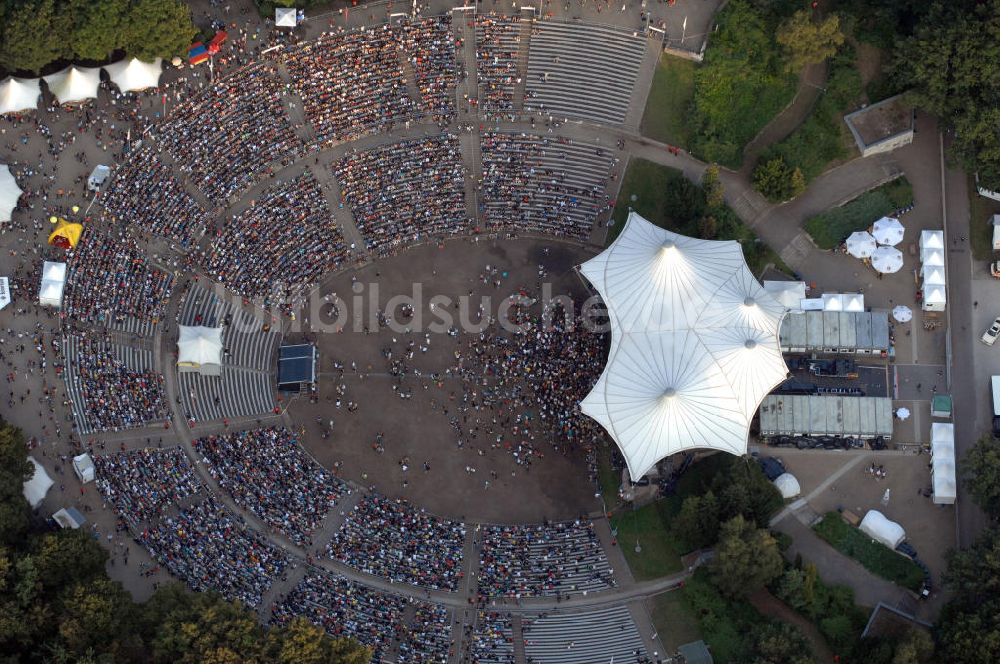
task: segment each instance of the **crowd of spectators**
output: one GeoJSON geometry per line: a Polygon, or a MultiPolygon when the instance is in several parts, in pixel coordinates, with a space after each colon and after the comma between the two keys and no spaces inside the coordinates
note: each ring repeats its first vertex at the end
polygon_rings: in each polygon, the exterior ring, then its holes
{"type": "Polygon", "coordinates": [[[147,144],[133,151],[122,165],[115,169],[113,178],[100,199],[105,208],[116,221],[132,224],[144,232],[151,232],[177,242],[184,249],[190,248],[193,240],[205,229],[206,213],[184,189],[171,172],[161,161],[151,146],[147,144]]]}
{"type": "Polygon", "coordinates": [[[303,152],[303,146],[295,133],[281,102],[281,84],[273,64],[258,62],[240,68],[219,79],[192,99],[171,110],[168,120],[155,129],[155,134],[162,147],[174,158],[182,171],[188,173],[205,194],[219,205],[250,186],[276,162],[285,167],[303,152]]]}
{"type": "Polygon", "coordinates": [[[416,604],[414,618],[404,630],[399,645],[399,654],[396,664],[448,664],[451,653],[451,622],[448,610],[440,605],[420,602],[416,604]]]}
{"type": "Polygon", "coordinates": [[[77,247],[69,253],[67,278],[61,315],[64,319],[115,327],[128,323],[129,319],[151,325],[162,319],[171,291],[173,276],[151,267],[144,253],[133,240],[122,232],[115,234],[101,234],[86,230],[77,247]]]}
{"type": "Polygon", "coordinates": [[[347,516],[341,528],[334,536],[327,548],[330,557],[361,571],[393,581],[442,590],[455,591],[462,576],[462,565],[465,528],[463,524],[434,516],[415,508],[405,501],[391,499],[375,493],[368,493],[347,516]]]}
{"type": "Polygon", "coordinates": [[[166,516],[145,528],[136,538],[169,572],[183,580],[195,591],[215,590],[230,600],[239,600],[252,609],[260,604],[262,596],[274,581],[282,576],[289,562],[287,555],[226,510],[213,497],[209,496],[202,501],[180,510],[176,516],[166,516]]]}
{"type": "Polygon", "coordinates": [[[476,56],[480,96],[479,107],[489,117],[509,117],[513,115],[514,86],[517,80],[518,56],[521,25],[519,17],[494,14],[479,15],[476,20],[476,33],[477,43],[476,56]]]}
{"type": "Polygon", "coordinates": [[[216,236],[203,261],[208,274],[234,292],[245,297],[255,297],[278,294],[287,297],[297,294],[305,287],[345,261],[349,255],[349,248],[327,205],[325,197],[316,178],[308,170],[288,183],[276,183],[242,213],[234,216],[216,236]]]}
{"type": "Polygon", "coordinates": [[[117,514],[135,527],[141,522],[160,516],[164,510],[191,496],[201,492],[202,486],[194,472],[186,454],[179,446],[164,449],[144,448],[93,456],[96,473],[95,481],[98,489],[105,500],[112,504],[117,514]]]}
{"type": "Polygon", "coordinates": [[[287,596],[272,607],[271,620],[274,624],[284,624],[299,616],[304,616],[313,623],[323,628],[332,636],[353,638],[374,650],[372,662],[381,662],[394,637],[400,634],[402,616],[406,603],[402,597],[381,592],[353,582],[341,576],[314,569],[308,573],[287,596]]]}
{"type": "Polygon", "coordinates": [[[532,525],[492,525],[482,527],[477,533],[477,545],[480,549],[479,593],[484,596],[534,597],[539,596],[566,595],[584,590],[593,591],[610,588],[615,585],[613,574],[591,521],[578,521],[532,525]]]}
{"type": "Polygon", "coordinates": [[[524,133],[483,132],[481,140],[483,170],[481,211],[487,226],[494,231],[527,231],[587,241],[600,212],[609,208],[611,202],[605,191],[610,177],[613,159],[601,148],[576,143],[564,138],[552,138],[524,133]]]}
{"type": "Polygon", "coordinates": [[[458,138],[450,133],[438,136],[404,141],[361,152],[351,152],[336,165],[335,174],[341,185],[342,195],[352,208],[356,225],[365,237],[368,248],[379,255],[386,255],[427,238],[468,231],[471,227],[465,203],[463,170],[458,138]]]}
{"type": "Polygon", "coordinates": [[[70,395],[80,395],[79,403],[84,411],[77,414],[84,419],[82,429],[88,431],[115,431],[143,426],[151,422],[168,420],[168,413],[162,375],[147,367],[129,366],[109,344],[95,340],[85,335],[67,335],[66,372],[67,390],[70,395]]]}
{"type": "Polygon", "coordinates": [[[535,444],[540,440],[550,440],[556,451],[564,452],[575,445],[585,448],[602,435],[599,425],[580,411],[579,403],[590,391],[602,371],[606,354],[604,347],[605,336],[587,331],[580,316],[568,316],[561,306],[553,305],[539,314],[526,305],[533,300],[532,293],[523,289],[519,294],[523,299],[509,309],[510,322],[522,331],[511,335],[495,325],[476,335],[466,335],[451,373],[461,376],[466,387],[459,408],[463,420],[461,430],[479,427],[489,437],[495,437],[491,445],[508,449],[518,464],[528,466],[545,452],[535,444]],[[467,405],[473,401],[479,405],[473,410],[467,405]]]}
{"type": "Polygon", "coordinates": [[[466,658],[462,661],[467,661],[471,664],[515,664],[513,641],[513,630],[511,617],[510,613],[501,613],[480,609],[477,613],[475,625],[469,624],[465,625],[465,644],[466,658]]]}
{"type": "Polygon", "coordinates": [[[415,82],[421,98],[422,107],[440,124],[448,123],[455,115],[455,92],[459,75],[455,52],[456,41],[452,33],[451,15],[425,18],[415,23],[403,23],[399,29],[403,47],[415,74],[415,82]]]}
{"type": "Polygon", "coordinates": [[[283,61],[292,79],[293,85],[302,101],[306,117],[315,130],[318,143],[325,146],[354,139],[368,134],[390,130],[395,124],[419,117],[419,109],[408,93],[399,56],[397,32],[391,25],[383,25],[326,33],[318,39],[287,47],[283,54],[283,61]]]}
{"type": "Polygon", "coordinates": [[[306,454],[291,431],[277,426],[201,438],[194,441],[194,447],[203,457],[210,473],[241,507],[248,509],[269,526],[280,532],[300,546],[312,545],[311,537],[329,509],[336,504],[339,498],[349,492],[348,486],[324,469],[306,454]]]}

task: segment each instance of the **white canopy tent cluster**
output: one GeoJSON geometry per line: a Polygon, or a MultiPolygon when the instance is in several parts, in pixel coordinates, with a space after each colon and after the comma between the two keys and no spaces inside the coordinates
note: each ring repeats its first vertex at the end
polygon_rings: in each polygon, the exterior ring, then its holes
{"type": "Polygon", "coordinates": [[[582,411],[599,422],[619,445],[633,480],[639,480],[660,460],[682,450],[713,449],[741,455],[746,452],[750,422],[764,396],[788,376],[779,346],[778,329],[787,309],[768,293],[749,271],[739,242],[702,240],[663,230],[632,211],[620,236],[605,251],[583,264],[579,269],[601,295],[608,309],[611,331],[611,346],[607,365],[593,389],[581,403],[582,411]]]}
{"type": "Polygon", "coordinates": [[[162,69],[162,59],[156,58],[152,64],[133,58],[94,68],[72,65],[58,72],[41,78],[25,79],[10,77],[0,81],[0,115],[27,111],[37,108],[41,94],[40,83],[43,79],[58,103],[63,104],[81,103],[89,99],[96,98],[100,82],[100,69],[104,69],[114,84],[123,92],[143,90],[158,87],[162,69]]]}
{"type": "Polygon", "coordinates": [[[903,266],[903,253],[894,247],[903,240],[905,229],[898,219],[891,217],[882,217],[873,224],[871,232],[865,231],[857,231],[851,234],[845,242],[846,253],[863,260],[870,260],[872,267],[877,271],[885,274],[898,272],[903,266]]]}
{"type": "Polygon", "coordinates": [[[940,230],[933,231],[925,230],[921,232],[920,247],[922,295],[921,308],[925,311],[944,311],[947,300],[946,291],[946,270],[944,260],[944,233],[940,230]]]}
{"type": "Polygon", "coordinates": [[[18,185],[8,166],[6,165],[0,165],[0,224],[10,222],[13,211],[16,207],[22,193],[22,189],[18,185]]]}

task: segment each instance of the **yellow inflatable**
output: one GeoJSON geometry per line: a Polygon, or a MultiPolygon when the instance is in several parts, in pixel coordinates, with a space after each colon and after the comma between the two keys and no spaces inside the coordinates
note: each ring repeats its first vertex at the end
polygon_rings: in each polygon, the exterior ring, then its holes
{"type": "Polygon", "coordinates": [[[71,249],[75,247],[79,241],[83,230],[82,224],[69,222],[61,217],[56,220],[56,227],[53,232],[48,236],[48,244],[64,249],[71,249]]]}

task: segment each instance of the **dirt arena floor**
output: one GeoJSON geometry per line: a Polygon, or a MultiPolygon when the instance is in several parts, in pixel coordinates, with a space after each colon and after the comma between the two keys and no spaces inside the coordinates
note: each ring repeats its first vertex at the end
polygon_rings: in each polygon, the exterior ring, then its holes
{"type": "MultiPolygon", "coordinates": [[[[433,513],[465,520],[514,523],[569,518],[600,508],[583,450],[548,434],[534,446],[543,455],[528,466],[516,464],[512,451],[496,440],[500,431],[490,434],[474,428],[475,409],[470,409],[461,437],[448,421],[459,413],[464,391],[479,387],[446,372],[456,364],[455,353],[478,334],[479,302],[487,303],[495,318],[505,298],[523,289],[533,295],[541,293],[543,283],[550,282],[553,294],[571,295],[578,308],[589,295],[573,268],[597,251],[548,240],[458,240],[420,247],[324,281],[301,324],[302,332],[286,332],[285,343],[306,339],[317,342],[320,358],[318,398],[295,397],[287,408],[294,425],[305,428],[304,443],[320,462],[343,476],[395,497],[403,497],[433,513]],[[388,313],[394,325],[379,326],[375,311],[385,311],[395,296],[417,296],[412,317],[407,317],[398,306],[388,313]],[[404,360],[408,373],[401,378],[390,372],[392,360],[404,360]],[[447,311],[454,320],[457,334],[441,322],[447,311]],[[407,357],[409,342],[414,342],[412,359],[407,357]],[[459,298],[468,298],[472,306],[463,305],[459,298]],[[342,300],[336,310],[329,301],[342,300]]],[[[593,373],[595,380],[603,364],[603,356],[593,373]]],[[[542,303],[535,303],[530,310],[540,312],[542,303]]]]}

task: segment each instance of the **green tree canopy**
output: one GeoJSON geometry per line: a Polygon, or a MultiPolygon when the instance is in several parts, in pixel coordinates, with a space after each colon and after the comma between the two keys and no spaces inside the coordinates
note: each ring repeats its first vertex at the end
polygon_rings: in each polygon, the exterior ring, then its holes
{"type": "Polygon", "coordinates": [[[6,14],[0,33],[0,64],[12,71],[27,71],[38,74],[45,65],[69,55],[65,32],[61,37],[59,29],[60,25],[54,0],[26,0],[14,5],[6,14]]]}
{"type": "Polygon", "coordinates": [[[73,14],[77,19],[70,35],[70,44],[76,56],[83,59],[103,60],[121,46],[120,37],[128,12],[128,0],[103,0],[97,3],[90,0],[72,0],[69,6],[74,9],[73,14]]]}
{"type": "Polygon", "coordinates": [[[956,131],[951,147],[952,155],[968,169],[979,172],[985,186],[1000,190],[1000,106],[996,103],[1000,95],[1000,7],[1000,1],[957,0],[946,2],[939,0],[930,4],[929,10],[912,35],[900,42],[892,66],[893,73],[904,87],[912,88],[913,99],[921,107],[938,116],[943,123],[956,131]]]}
{"type": "Polygon", "coordinates": [[[754,642],[757,655],[753,660],[753,664],[809,664],[813,661],[808,643],[799,629],[788,624],[777,622],[772,622],[760,628],[755,636],[754,642]]]}
{"type": "Polygon", "coordinates": [[[713,581],[723,594],[735,598],[743,597],[774,580],[783,572],[783,561],[775,539],[765,530],[756,528],[753,522],[749,521],[738,515],[722,524],[712,564],[713,581]]]}
{"type": "Polygon", "coordinates": [[[962,463],[963,473],[972,497],[979,506],[994,518],[1000,517],[1000,443],[989,436],[983,436],[967,454],[962,463]]]}
{"type": "Polygon", "coordinates": [[[1000,527],[985,530],[970,548],[950,553],[945,580],[954,597],[945,607],[938,622],[938,639],[940,660],[955,664],[969,664],[991,661],[1000,661],[1000,621],[996,620],[1000,612],[1000,527]]]}
{"type": "Polygon", "coordinates": [[[179,0],[133,0],[128,16],[127,23],[123,36],[123,45],[128,54],[149,62],[157,57],[168,57],[183,53],[190,44],[197,31],[192,22],[189,6],[179,0]]]}
{"type": "Polygon", "coordinates": [[[776,34],[776,40],[786,50],[788,70],[797,71],[808,65],[820,63],[835,55],[838,48],[845,42],[845,36],[841,30],[839,17],[834,14],[822,20],[814,20],[812,12],[801,9],[780,25],[776,34]]]}

